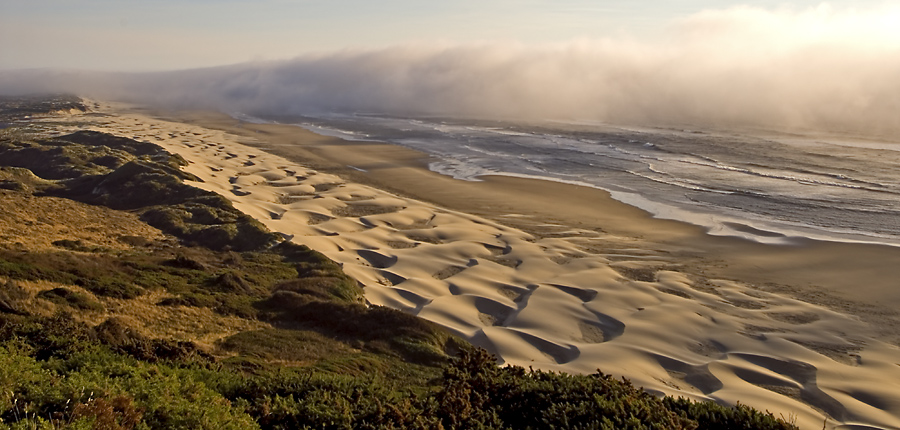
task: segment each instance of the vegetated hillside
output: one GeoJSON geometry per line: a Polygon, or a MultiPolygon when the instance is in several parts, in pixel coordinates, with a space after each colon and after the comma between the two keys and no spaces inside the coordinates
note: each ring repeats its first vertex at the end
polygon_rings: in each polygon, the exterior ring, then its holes
{"type": "MultiPolygon", "coordinates": [[[[30,135],[21,115],[2,118],[13,126],[0,131],[0,399],[0,427],[17,428],[527,428],[691,429],[696,428],[794,428],[769,416],[746,408],[657,398],[605,375],[576,376],[497,367],[493,357],[468,345],[430,323],[392,309],[365,306],[361,288],[333,262],[306,247],[285,242],[251,218],[234,209],[226,199],[184,184],[191,177],[178,169],[185,161],[151,144],[94,132],[79,132],[51,139],[30,135]]],[[[39,114],[39,106],[19,107],[39,114]]]]}

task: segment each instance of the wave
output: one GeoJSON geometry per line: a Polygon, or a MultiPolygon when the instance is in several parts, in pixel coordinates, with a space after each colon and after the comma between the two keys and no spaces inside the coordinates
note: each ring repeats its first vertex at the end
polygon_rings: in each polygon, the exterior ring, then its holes
{"type": "Polygon", "coordinates": [[[701,162],[688,159],[680,159],[676,161],[681,163],[702,166],[724,171],[735,172],[765,178],[789,181],[800,184],[809,185],[817,185],[842,188],[862,190],[874,192],[893,194],[900,194],[900,193],[887,189],[886,185],[865,181],[861,181],[850,179],[848,180],[869,185],[871,186],[856,185],[843,182],[838,182],[802,176],[798,176],[782,173],[777,173],[767,172],[718,163],[701,162]]]}

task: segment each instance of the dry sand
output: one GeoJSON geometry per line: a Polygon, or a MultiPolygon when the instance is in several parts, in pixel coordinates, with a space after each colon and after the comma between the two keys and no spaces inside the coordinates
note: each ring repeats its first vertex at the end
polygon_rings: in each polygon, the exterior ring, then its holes
{"type": "Polygon", "coordinates": [[[91,118],[85,127],[156,143],[192,162],[187,170],[204,180],[196,186],[227,196],[240,209],[298,243],[306,244],[341,263],[347,273],[363,283],[369,302],[401,309],[438,323],[496,354],[506,363],[579,373],[603,372],[627,377],[650,391],[733,404],[739,402],[792,419],[805,429],[835,428],[900,429],[900,349],[896,346],[899,296],[900,248],[798,241],[792,246],[760,245],[740,239],[707,236],[700,227],[652,218],[646,213],[613,200],[604,191],[548,182],[494,176],[478,183],[458,181],[427,171],[423,154],[390,145],[342,141],[313,134],[296,127],[240,123],[220,114],[186,113],[167,119],[109,104],[99,108],[112,116],[91,118]]]}

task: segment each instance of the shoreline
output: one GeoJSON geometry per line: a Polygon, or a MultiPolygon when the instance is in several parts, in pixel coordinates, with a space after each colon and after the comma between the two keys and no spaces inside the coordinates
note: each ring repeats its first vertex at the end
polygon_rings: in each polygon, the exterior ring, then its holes
{"type": "MultiPolygon", "coordinates": [[[[428,169],[440,174],[467,181],[479,181],[486,176],[505,176],[548,181],[600,189],[607,192],[616,200],[627,205],[636,207],[650,213],[655,218],[672,220],[703,227],[710,236],[738,237],[766,244],[789,245],[796,241],[809,240],[820,242],[833,242],[900,247],[900,236],[895,236],[835,227],[828,229],[801,222],[779,221],[745,212],[733,211],[720,207],[715,210],[708,210],[701,206],[693,206],[647,199],[640,193],[605,184],[568,180],[558,177],[506,172],[485,172],[476,167],[472,170],[460,169],[452,162],[448,165],[448,160],[439,156],[430,158],[428,169]]],[[[253,124],[290,125],[302,128],[313,133],[351,142],[385,143],[409,148],[415,151],[423,151],[414,147],[385,140],[371,140],[351,132],[305,123],[271,121],[239,114],[230,115],[241,121],[246,121],[253,124]]],[[[644,131],[639,127],[605,125],[611,129],[644,131]]],[[[826,139],[814,145],[832,145],[826,139]]],[[[710,133],[722,134],[721,130],[710,133]]]]}
{"type": "Polygon", "coordinates": [[[900,369],[897,365],[897,294],[887,276],[900,273],[900,265],[889,264],[898,254],[886,247],[808,242],[789,246],[764,245],[737,238],[710,236],[700,227],[651,217],[648,213],[615,200],[602,190],[540,180],[492,176],[481,182],[458,181],[428,170],[426,155],[403,147],[374,142],[340,141],[293,126],[241,123],[224,114],[195,112],[162,113],[109,107],[116,115],[97,123],[113,132],[158,144],[192,162],[189,171],[204,180],[195,186],[227,196],[238,209],[342,264],[346,273],[362,282],[369,302],[401,309],[437,323],[498,355],[506,363],[577,373],[603,372],[626,377],[649,391],[733,404],[738,402],[796,417],[802,428],[820,428],[827,412],[829,425],[859,423],[890,430],[900,415],[900,369]]]}
{"type": "Polygon", "coordinates": [[[604,189],[554,181],[499,175],[482,176],[480,181],[457,180],[429,170],[430,156],[417,150],[382,142],[346,140],[318,134],[296,125],[246,123],[225,114],[205,112],[179,112],[179,120],[250,137],[262,133],[266,143],[242,142],[320,170],[399,195],[488,218],[539,236],[554,233],[544,224],[553,223],[600,232],[612,252],[616,246],[633,247],[636,241],[651,249],[657,248],[674,258],[683,260],[699,274],[739,280],[753,284],[764,290],[788,294],[801,300],[849,312],[875,326],[884,340],[900,347],[900,286],[900,257],[900,248],[885,244],[838,242],[796,237],[790,244],[768,244],[738,237],[711,235],[704,227],[682,221],[654,217],[649,212],[615,199],[604,189]],[[497,216],[502,212],[522,216],[497,216]]]}

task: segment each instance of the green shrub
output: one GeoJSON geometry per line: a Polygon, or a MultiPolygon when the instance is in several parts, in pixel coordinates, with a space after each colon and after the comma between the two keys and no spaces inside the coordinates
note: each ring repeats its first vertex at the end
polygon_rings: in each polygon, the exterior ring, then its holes
{"type": "Polygon", "coordinates": [[[688,399],[667,397],[663,401],[666,407],[684,416],[695,418],[698,422],[697,430],[738,429],[744,428],[755,429],[790,430],[797,427],[776,418],[770,413],[763,413],[747,406],[739,403],[733,407],[724,406],[711,402],[696,402],[688,399]]]}
{"type": "Polygon", "coordinates": [[[66,305],[76,309],[89,311],[100,312],[104,311],[103,305],[86,294],[81,293],[64,288],[59,287],[50,290],[46,290],[38,293],[36,297],[44,299],[60,305],[66,305]]]}
{"type": "Polygon", "coordinates": [[[145,290],[126,279],[116,276],[101,276],[96,278],[84,278],[76,280],[74,284],[84,288],[96,295],[107,297],[122,299],[133,299],[143,294],[145,290]]]}
{"type": "Polygon", "coordinates": [[[194,307],[213,308],[220,304],[215,295],[207,294],[186,293],[176,297],[165,298],[156,304],[160,306],[183,306],[194,307]]]}
{"type": "Polygon", "coordinates": [[[13,280],[9,280],[0,286],[0,313],[9,313],[21,315],[27,315],[29,312],[29,303],[30,295],[28,291],[13,280]]]}
{"type": "Polygon", "coordinates": [[[257,300],[256,298],[237,294],[219,294],[217,297],[217,303],[212,309],[219,314],[235,316],[243,318],[256,318],[258,314],[258,310],[254,306],[257,300]]]}
{"type": "Polygon", "coordinates": [[[416,362],[438,364],[444,361],[447,357],[444,351],[451,339],[445,330],[432,323],[397,310],[378,306],[368,307],[362,304],[319,300],[312,296],[283,290],[274,292],[267,300],[259,302],[258,306],[266,318],[277,323],[289,323],[294,326],[315,330],[348,342],[362,342],[366,349],[382,353],[395,354],[416,362]]]}
{"type": "Polygon", "coordinates": [[[326,357],[330,357],[340,354],[351,354],[351,349],[345,344],[313,331],[302,330],[264,329],[239,333],[222,340],[218,345],[222,348],[245,356],[261,358],[268,360],[279,360],[310,363],[326,357]]]}
{"type": "Polygon", "coordinates": [[[73,274],[25,261],[12,261],[6,258],[12,257],[7,253],[0,250],[0,275],[12,279],[35,281],[38,280],[43,280],[60,283],[73,283],[78,277],[73,274]]]}
{"type": "Polygon", "coordinates": [[[749,428],[761,430],[796,430],[796,427],[776,419],[770,414],[763,414],[740,405],[732,408],[709,402],[697,403],[682,399],[658,398],[632,386],[627,380],[620,381],[601,373],[590,375],[570,375],[550,372],[528,371],[518,366],[497,367],[493,356],[482,350],[465,350],[445,368],[442,386],[436,396],[436,414],[441,418],[444,428],[585,428],[608,429],[728,429],[749,428]]]}
{"type": "Polygon", "coordinates": [[[75,240],[63,239],[61,240],[53,241],[52,244],[58,247],[80,252],[100,252],[105,250],[102,247],[96,246],[90,246],[86,245],[80,240],[75,240]]]}
{"type": "Polygon", "coordinates": [[[292,279],[280,282],[275,287],[275,291],[287,291],[303,295],[307,295],[317,299],[329,301],[333,300],[351,303],[358,303],[361,296],[362,289],[358,285],[356,281],[345,277],[323,276],[312,276],[292,279]]]}

